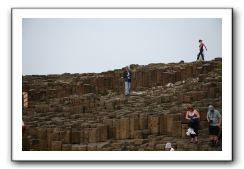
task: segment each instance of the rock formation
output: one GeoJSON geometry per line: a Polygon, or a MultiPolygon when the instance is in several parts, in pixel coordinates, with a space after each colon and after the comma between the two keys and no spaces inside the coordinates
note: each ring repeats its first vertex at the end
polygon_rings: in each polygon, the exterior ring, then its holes
{"type": "Polygon", "coordinates": [[[167,64],[131,65],[132,73],[132,89],[131,96],[127,97],[123,96],[124,91],[122,75],[122,70],[117,70],[99,73],[73,74],[66,73],[61,75],[33,75],[23,76],[23,119],[27,125],[27,129],[23,134],[23,150],[39,151],[159,151],[163,151],[166,143],[171,142],[175,150],[194,151],[210,151],[222,150],[221,146],[213,148],[209,146],[208,135],[208,124],[206,120],[207,106],[211,104],[221,111],[222,107],[222,58],[217,58],[211,61],[184,63],[185,62],[167,64]],[[189,144],[190,138],[185,134],[188,127],[187,120],[185,120],[186,105],[192,103],[199,112],[201,117],[199,135],[199,144],[189,144]]]}

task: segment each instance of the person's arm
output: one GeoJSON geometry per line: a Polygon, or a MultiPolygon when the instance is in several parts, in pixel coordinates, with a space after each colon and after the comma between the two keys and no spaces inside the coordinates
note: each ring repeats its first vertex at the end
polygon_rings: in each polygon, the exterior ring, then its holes
{"type": "Polygon", "coordinates": [[[218,112],[218,124],[217,124],[219,128],[221,126],[222,120],[221,114],[218,112]]]}
{"type": "Polygon", "coordinates": [[[200,115],[198,111],[196,109],[195,112],[196,115],[198,116],[194,118],[196,119],[199,119],[200,117],[200,115]]]}
{"type": "Polygon", "coordinates": [[[219,120],[218,127],[221,127],[222,119],[220,118],[219,120]]]}
{"type": "Polygon", "coordinates": [[[26,125],[22,119],[22,131],[24,132],[26,129],[26,125]]]}
{"type": "Polygon", "coordinates": [[[207,52],[207,49],[205,45],[205,44],[202,45],[205,47],[205,48],[207,52]]]}
{"type": "Polygon", "coordinates": [[[208,123],[209,121],[209,110],[207,113],[207,118],[206,116],[208,123]]]}
{"type": "Polygon", "coordinates": [[[121,78],[125,79],[126,77],[126,76],[124,71],[121,78]]]}
{"type": "Polygon", "coordinates": [[[190,120],[190,118],[188,118],[188,110],[186,113],[186,117],[184,117],[188,120],[190,120]]]}

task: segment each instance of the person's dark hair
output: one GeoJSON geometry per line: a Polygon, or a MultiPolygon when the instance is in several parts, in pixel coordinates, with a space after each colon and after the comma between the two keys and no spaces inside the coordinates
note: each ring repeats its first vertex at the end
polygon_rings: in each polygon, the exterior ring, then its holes
{"type": "Polygon", "coordinates": [[[202,42],[201,38],[199,41],[200,42],[202,42]]]}

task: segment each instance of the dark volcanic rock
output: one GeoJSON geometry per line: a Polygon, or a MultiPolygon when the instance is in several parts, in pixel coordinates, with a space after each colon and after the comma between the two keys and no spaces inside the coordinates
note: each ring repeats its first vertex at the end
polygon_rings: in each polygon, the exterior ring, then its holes
{"type": "Polygon", "coordinates": [[[23,150],[60,151],[130,151],[128,150],[137,151],[162,151],[167,142],[171,142],[176,150],[187,150],[200,151],[221,150],[221,147],[217,149],[213,148],[208,145],[208,124],[206,120],[206,114],[208,105],[213,104],[220,112],[222,108],[222,58],[217,58],[211,61],[186,63],[183,61],[177,64],[151,64],[143,66],[137,65],[132,65],[132,89],[131,96],[127,97],[123,97],[123,81],[121,78],[122,70],[117,70],[100,73],[70,74],[39,76],[35,75],[31,76],[23,76],[23,119],[28,126],[26,131],[23,135],[23,150]],[[186,107],[191,102],[200,113],[200,117],[199,145],[193,145],[189,144],[189,138],[185,133],[188,127],[187,121],[185,118],[186,107]]]}

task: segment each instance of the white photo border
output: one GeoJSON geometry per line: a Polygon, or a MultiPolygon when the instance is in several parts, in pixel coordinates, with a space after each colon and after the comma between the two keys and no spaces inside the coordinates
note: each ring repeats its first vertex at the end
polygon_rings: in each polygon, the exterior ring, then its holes
{"type": "Polygon", "coordinates": [[[12,34],[11,52],[12,58],[12,142],[12,160],[15,161],[233,161],[233,152],[232,115],[232,65],[232,21],[233,9],[231,8],[203,9],[205,8],[171,8],[173,9],[165,8],[69,8],[65,9],[59,8],[48,9],[42,8],[12,8],[11,12],[12,16],[12,26],[11,24],[12,34]],[[223,134],[222,151],[175,151],[171,152],[161,151],[22,151],[22,127],[18,127],[22,125],[22,18],[221,18],[222,20],[222,117],[222,125],[223,134]]]}

